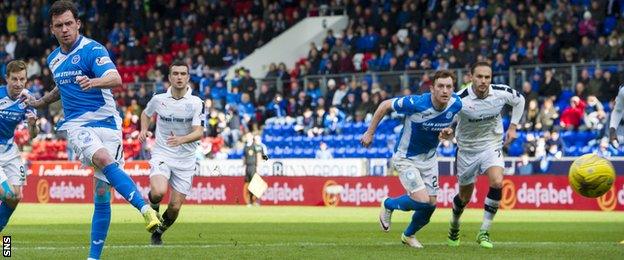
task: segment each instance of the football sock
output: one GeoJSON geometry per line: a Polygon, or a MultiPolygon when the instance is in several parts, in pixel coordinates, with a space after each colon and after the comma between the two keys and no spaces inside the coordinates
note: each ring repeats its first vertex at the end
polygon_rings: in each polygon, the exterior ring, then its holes
{"type": "Polygon", "coordinates": [[[147,210],[146,206],[141,194],[133,180],[120,168],[118,163],[115,162],[108,165],[102,169],[103,174],[104,174],[110,183],[128,202],[141,211],[141,213],[145,213],[147,210]]]}
{"type": "Polygon", "coordinates": [[[463,212],[466,205],[461,199],[458,193],[453,199],[452,217],[451,222],[451,227],[455,229],[458,229],[460,225],[460,218],[463,212]]]}
{"type": "Polygon", "coordinates": [[[156,232],[163,233],[174,223],[178,216],[178,212],[176,211],[171,210],[168,208],[163,214],[163,221],[162,225],[157,228],[156,232]]]}
{"type": "Polygon", "coordinates": [[[399,197],[393,198],[389,198],[384,201],[384,206],[388,209],[393,210],[398,209],[404,211],[409,211],[414,210],[425,209],[429,207],[431,205],[428,203],[424,203],[415,201],[408,195],[404,195],[399,197]]]}
{"type": "Polygon", "coordinates": [[[484,212],[483,222],[480,230],[485,230],[485,231],[489,230],[492,221],[499,207],[499,203],[501,199],[502,195],[502,188],[496,188],[490,187],[489,191],[485,200],[484,207],[485,211],[484,212]]]}
{"type": "Polygon", "coordinates": [[[413,214],[412,219],[410,223],[404,232],[404,236],[412,236],[429,222],[432,215],[437,206],[426,203],[420,203],[427,205],[425,206],[423,205],[421,209],[416,210],[413,214]]]}
{"type": "Polygon", "coordinates": [[[0,185],[3,190],[3,192],[2,201],[0,205],[0,231],[2,231],[7,224],[11,216],[15,209],[8,205],[9,204],[5,202],[5,198],[14,196],[14,195],[9,185],[5,179],[0,185]]]}
{"type": "Polygon", "coordinates": [[[11,216],[15,209],[10,207],[7,202],[2,201],[2,202],[0,205],[0,231],[2,231],[7,224],[11,216]]]}
{"type": "Polygon", "coordinates": [[[110,187],[104,182],[100,180],[96,180],[96,186],[94,199],[95,205],[94,212],[92,217],[91,238],[89,258],[94,259],[99,259],[101,255],[105,242],[110,223],[111,217],[110,192],[110,187]]]}

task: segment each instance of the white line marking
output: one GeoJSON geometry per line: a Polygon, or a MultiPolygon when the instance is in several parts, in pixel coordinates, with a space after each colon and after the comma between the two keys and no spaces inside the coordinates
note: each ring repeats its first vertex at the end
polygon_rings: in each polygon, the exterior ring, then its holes
{"type": "MultiPolygon", "coordinates": [[[[397,246],[401,245],[400,241],[395,242],[363,243],[334,243],[312,242],[275,243],[237,243],[205,244],[178,244],[155,246],[145,244],[125,245],[106,245],[104,249],[121,249],[144,248],[206,248],[229,247],[332,247],[355,246],[397,246]]],[[[495,245],[506,245],[511,246],[515,245],[524,246],[541,246],[564,245],[615,245],[619,242],[598,242],[594,241],[580,242],[556,242],[552,241],[534,242],[494,242],[495,245]]],[[[14,243],[14,250],[48,250],[71,249],[88,249],[88,246],[44,246],[24,247],[16,246],[14,243]]],[[[423,243],[424,246],[443,246],[448,245],[445,243],[423,243]]],[[[462,247],[466,247],[479,246],[475,243],[471,243],[462,247]]]]}

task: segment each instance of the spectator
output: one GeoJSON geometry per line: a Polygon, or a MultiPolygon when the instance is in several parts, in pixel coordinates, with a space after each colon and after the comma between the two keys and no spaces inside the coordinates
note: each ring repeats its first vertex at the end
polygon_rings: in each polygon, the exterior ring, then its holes
{"type": "Polygon", "coordinates": [[[552,97],[556,98],[561,94],[562,90],[561,84],[558,80],[554,78],[554,75],[553,70],[547,69],[544,74],[545,74],[544,80],[542,84],[540,84],[539,93],[542,96],[547,98],[551,98],[552,97]]]}
{"type": "Polygon", "coordinates": [[[516,173],[519,175],[530,175],[534,173],[533,166],[532,162],[529,161],[529,154],[525,153],[521,155],[520,161],[517,161],[515,166],[516,168],[516,173]]]}
{"type": "Polygon", "coordinates": [[[602,130],[604,126],[606,119],[606,114],[604,110],[603,106],[595,96],[588,96],[587,100],[587,104],[584,109],[584,122],[588,129],[593,130],[602,130]]]}
{"type": "Polygon", "coordinates": [[[529,104],[526,109],[521,120],[521,126],[526,130],[527,130],[531,131],[535,129],[538,122],[537,120],[540,111],[538,105],[537,100],[534,99],[529,102],[529,104]]]}
{"type": "Polygon", "coordinates": [[[575,96],[570,99],[570,107],[567,108],[562,112],[560,122],[560,126],[568,130],[573,130],[578,129],[582,121],[584,112],[585,104],[578,96],[575,96]]]}
{"type": "Polygon", "coordinates": [[[333,155],[330,149],[328,149],[327,145],[325,142],[321,142],[319,148],[319,150],[316,150],[315,154],[315,158],[318,159],[322,159],[326,160],[329,159],[333,159],[333,155]]]}
{"type": "Polygon", "coordinates": [[[594,77],[590,80],[585,92],[587,96],[591,96],[600,97],[602,98],[603,93],[601,91],[606,88],[606,82],[602,76],[603,76],[602,70],[598,68],[597,68],[594,73],[594,77]]]}

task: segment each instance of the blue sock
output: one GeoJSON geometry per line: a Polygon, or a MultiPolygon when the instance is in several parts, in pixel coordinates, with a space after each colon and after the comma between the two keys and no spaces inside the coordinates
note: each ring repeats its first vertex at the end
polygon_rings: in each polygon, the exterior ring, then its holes
{"type": "Polygon", "coordinates": [[[428,208],[420,209],[415,211],[412,217],[412,220],[404,232],[405,237],[406,236],[411,236],[413,235],[428,223],[429,223],[431,217],[437,206],[426,203],[420,203],[422,204],[426,204],[428,208]]]}
{"type": "Polygon", "coordinates": [[[111,217],[111,206],[109,201],[104,203],[95,203],[95,208],[92,220],[91,235],[91,241],[90,248],[89,257],[95,259],[99,259],[101,255],[103,249],[110,223],[111,217]]]}
{"type": "Polygon", "coordinates": [[[103,174],[105,175],[109,182],[114,188],[118,192],[131,204],[136,208],[140,210],[146,205],[144,200],[143,200],[142,196],[133,180],[120,168],[118,163],[113,163],[108,165],[102,169],[103,174]]]}
{"type": "Polygon", "coordinates": [[[0,231],[2,231],[7,224],[9,220],[9,219],[14,211],[14,208],[11,208],[6,202],[2,201],[2,202],[0,205],[0,231]]]}
{"type": "Polygon", "coordinates": [[[15,209],[10,207],[5,201],[6,198],[14,196],[14,195],[7,181],[3,181],[0,185],[4,192],[4,196],[2,197],[2,201],[0,205],[0,231],[2,231],[7,224],[9,220],[10,216],[11,216],[15,209]]]}
{"type": "Polygon", "coordinates": [[[89,258],[98,259],[100,258],[105,242],[110,223],[111,217],[110,192],[110,188],[108,184],[101,180],[95,178],[94,203],[94,212],[92,220],[91,235],[89,258]]]}
{"type": "Polygon", "coordinates": [[[393,198],[389,198],[384,201],[384,206],[388,209],[393,210],[398,209],[404,211],[409,211],[423,209],[428,208],[430,204],[426,203],[417,202],[410,198],[409,195],[404,195],[399,197],[393,198]]]}

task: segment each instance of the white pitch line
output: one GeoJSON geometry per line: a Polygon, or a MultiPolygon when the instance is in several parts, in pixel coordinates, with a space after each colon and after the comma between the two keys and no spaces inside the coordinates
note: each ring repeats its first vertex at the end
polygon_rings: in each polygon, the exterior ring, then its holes
{"type": "MultiPolygon", "coordinates": [[[[391,246],[400,245],[399,242],[364,243],[333,243],[311,242],[301,242],[299,243],[270,243],[264,244],[256,243],[252,244],[238,243],[208,244],[201,245],[199,244],[178,244],[157,246],[147,245],[110,245],[104,247],[107,249],[121,249],[144,248],[208,248],[231,247],[330,247],[353,246],[391,246]]],[[[556,242],[552,241],[536,242],[510,242],[494,242],[495,245],[510,245],[533,246],[569,245],[615,245],[619,242],[598,242],[594,241],[582,242],[556,242]]],[[[21,247],[13,245],[14,250],[48,250],[71,249],[88,249],[88,246],[47,246],[21,247]]],[[[447,245],[447,243],[423,243],[424,246],[440,246],[447,245]]]]}

